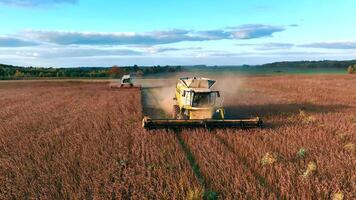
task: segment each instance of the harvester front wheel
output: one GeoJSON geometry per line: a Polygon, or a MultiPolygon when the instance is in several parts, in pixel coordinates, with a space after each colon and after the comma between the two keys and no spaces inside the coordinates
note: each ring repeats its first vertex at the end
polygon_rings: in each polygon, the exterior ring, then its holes
{"type": "Polygon", "coordinates": [[[178,105],[174,105],[173,108],[173,118],[176,119],[177,119],[180,113],[180,110],[178,105]]]}
{"type": "Polygon", "coordinates": [[[187,113],[185,111],[187,110],[181,109],[183,110],[179,110],[178,119],[189,119],[189,114],[185,114],[187,113]]]}

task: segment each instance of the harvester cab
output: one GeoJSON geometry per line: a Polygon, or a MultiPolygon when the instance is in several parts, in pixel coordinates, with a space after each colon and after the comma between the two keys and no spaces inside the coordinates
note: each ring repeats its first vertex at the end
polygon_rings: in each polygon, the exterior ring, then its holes
{"type": "Polygon", "coordinates": [[[212,88],[216,81],[209,78],[185,77],[178,80],[176,85],[173,108],[173,119],[152,119],[147,116],[144,117],[143,122],[143,127],[148,129],[157,128],[170,128],[193,127],[203,127],[207,128],[222,127],[262,127],[262,121],[259,117],[251,118],[229,119],[225,119],[225,112],[222,106],[223,101],[219,91],[213,90],[212,88]]]}
{"type": "Polygon", "coordinates": [[[123,75],[121,79],[121,85],[119,86],[124,87],[132,87],[133,85],[132,79],[130,75],[123,75]]]}
{"type": "Polygon", "coordinates": [[[224,120],[224,110],[222,107],[222,98],[220,98],[220,92],[211,89],[216,81],[210,79],[193,77],[193,78],[186,77],[184,78],[180,78],[176,85],[175,97],[173,98],[175,101],[175,105],[173,105],[173,118],[182,119],[207,119],[216,118],[216,113],[219,113],[218,117],[224,120]]]}

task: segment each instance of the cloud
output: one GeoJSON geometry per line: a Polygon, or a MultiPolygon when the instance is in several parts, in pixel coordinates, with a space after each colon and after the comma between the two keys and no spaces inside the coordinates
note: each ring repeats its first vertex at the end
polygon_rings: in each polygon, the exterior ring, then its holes
{"type": "Polygon", "coordinates": [[[19,47],[34,46],[39,45],[39,43],[22,39],[13,37],[1,36],[0,37],[0,47],[19,47]]]}
{"type": "Polygon", "coordinates": [[[142,52],[129,49],[110,49],[90,48],[61,48],[59,49],[52,49],[44,51],[40,53],[39,52],[39,56],[48,58],[49,57],[73,57],[71,58],[80,57],[91,57],[112,56],[140,56],[144,54],[142,52]]]}
{"type": "Polygon", "coordinates": [[[265,37],[271,37],[274,33],[279,32],[281,32],[285,30],[285,27],[281,26],[277,26],[258,24],[245,24],[247,25],[243,25],[236,27],[230,27],[232,35],[235,39],[249,39],[265,37]]]}
{"type": "Polygon", "coordinates": [[[198,32],[200,35],[211,39],[252,39],[265,37],[269,37],[273,36],[274,33],[283,31],[286,29],[282,26],[277,26],[258,24],[246,24],[244,25],[232,27],[227,27],[226,29],[222,30],[216,30],[202,31],[198,32]]]}
{"type": "Polygon", "coordinates": [[[151,47],[145,48],[145,51],[151,54],[161,53],[175,51],[185,51],[196,50],[200,50],[203,48],[199,47],[189,47],[183,48],[167,47],[159,47],[153,46],[155,47],[151,47]]]}
{"type": "Polygon", "coordinates": [[[231,31],[219,30],[210,30],[206,31],[201,31],[197,32],[200,36],[207,39],[208,40],[212,40],[229,39],[233,39],[233,36],[231,31]]]}
{"type": "Polygon", "coordinates": [[[213,53],[205,54],[206,57],[236,57],[244,55],[245,55],[247,54],[241,53],[237,53],[221,52],[219,53],[218,51],[217,53],[213,53]]]}
{"type": "Polygon", "coordinates": [[[299,47],[318,48],[327,49],[356,49],[356,42],[352,41],[347,41],[345,42],[319,42],[311,43],[307,44],[299,45],[299,47]]]}
{"type": "Polygon", "coordinates": [[[132,50],[133,49],[121,49],[99,48],[93,48],[71,47],[54,48],[46,47],[41,47],[37,48],[26,48],[18,49],[14,48],[0,49],[0,55],[10,55],[31,58],[39,58],[43,59],[58,58],[70,58],[93,57],[119,57],[126,56],[124,57],[136,56],[140,56],[144,54],[144,52],[132,50]]]}
{"type": "Polygon", "coordinates": [[[289,49],[295,46],[293,45],[295,44],[289,43],[263,43],[265,44],[261,44],[258,48],[257,46],[256,50],[268,50],[289,49]]]}
{"type": "Polygon", "coordinates": [[[126,32],[112,33],[90,32],[77,32],[55,31],[25,31],[24,33],[25,37],[31,38],[47,42],[52,43],[63,45],[69,45],[73,44],[82,45],[152,45],[174,43],[184,41],[202,41],[208,39],[197,36],[193,36],[189,35],[189,31],[184,30],[174,29],[175,30],[164,31],[146,32],[142,33],[126,32]]]}
{"type": "MultiPolygon", "coordinates": [[[[93,56],[86,56],[70,57],[71,52],[65,53],[64,57],[60,50],[56,52],[54,48],[47,51],[51,54],[44,54],[45,48],[41,51],[33,50],[42,48],[42,46],[32,48],[28,47],[27,51],[19,51],[15,48],[0,48],[0,61],[3,63],[7,63],[15,65],[34,66],[44,66],[51,67],[55,66],[59,67],[72,66],[103,66],[122,65],[122,66],[135,64],[142,65],[193,65],[197,64],[220,65],[260,64],[279,61],[296,60],[338,60],[353,59],[355,55],[353,54],[339,54],[323,52],[291,51],[282,51],[274,52],[270,51],[260,52],[240,52],[218,51],[212,52],[206,51],[191,53],[187,55],[165,56],[145,54],[142,56],[117,56],[113,55],[93,56]]],[[[78,51],[82,51],[83,48],[72,48],[78,51]]],[[[101,49],[104,50],[111,51],[110,49],[101,49]]]]}
{"type": "Polygon", "coordinates": [[[24,7],[32,7],[44,5],[50,5],[54,4],[65,3],[74,4],[78,2],[78,0],[0,0],[0,4],[15,6],[24,7]]]}
{"type": "Polygon", "coordinates": [[[290,56],[295,57],[301,57],[318,56],[333,55],[337,55],[334,53],[321,52],[305,51],[272,51],[274,52],[269,51],[261,52],[263,51],[257,52],[252,51],[240,52],[236,52],[216,51],[218,52],[206,53],[207,58],[208,57],[242,57],[240,56],[247,57],[252,57],[261,56],[277,58],[280,57],[286,57],[290,56]]]}
{"type": "Polygon", "coordinates": [[[293,45],[295,44],[289,43],[265,43],[256,48],[256,50],[268,50],[289,49],[295,46],[293,45]]]}
{"type": "Polygon", "coordinates": [[[351,49],[356,49],[356,42],[354,41],[347,41],[345,42],[318,42],[310,43],[306,44],[296,45],[292,43],[269,43],[255,44],[251,43],[235,44],[238,46],[253,46],[257,47],[254,49],[259,50],[271,50],[286,49],[290,49],[293,47],[315,48],[326,49],[346,49],[344,50],[351,49]]]}
{"type": "Polygon", "coordinates": [[[241,44],[235,44],[238,46],[255,46],[255,49],[258,50],[273,50],[286,49],[290,49],[295,46],[294,44],[290,43],[266,43],[256,44],[245,43],[241,44]]]}
{"type": "Polygon", "coordinates": [[[115,32],[111,33],[95,32],[82,32],[60,31],[38,31],[34,30],[24,31],[21,35],[31,39],[62,45],[70,45],[74,44],[79,45],[154,45],[176,43],[180,42],[201,41],[206,41],[228,39],[251,39],[265,37],[271,37],[276,32],[280,32],[285,30],[283,27],[266,25],[261,25],[257,24],[255,25],[245,25],[218,30],[196,31],[180,29],[176,29],[163,31],[141,32],[115,32]]]}

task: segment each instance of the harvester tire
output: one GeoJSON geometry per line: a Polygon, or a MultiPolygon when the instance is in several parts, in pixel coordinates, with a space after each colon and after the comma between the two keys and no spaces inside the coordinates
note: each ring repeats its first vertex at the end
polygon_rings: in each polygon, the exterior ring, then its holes
{"type": "Polygon", "coordinates": [[[173,108],[173,118],[176,119],[177,119],[180,113],[179,106],[178,105],[174,105],[173,108]]]}
{"type": "Polygon", "coordinates": [[[179,113],[177,118],[180,119],[189,119],[189,116],[185,114],[185,110],[183,109],[178,111],[180,112],[179,113]]]}

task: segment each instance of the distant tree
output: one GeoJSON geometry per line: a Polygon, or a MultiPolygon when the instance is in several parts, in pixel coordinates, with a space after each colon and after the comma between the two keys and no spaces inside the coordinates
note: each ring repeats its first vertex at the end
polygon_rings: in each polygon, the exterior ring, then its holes
{"type": "MultiPolygon", "coordinates": [[[[120,78],[122,75],[130,73],[140,76],[157,73],[161,73],[181,71],[182,70],[181,66],[154,66],[140,67],[137,65],[132,66],[122,67],[115,66],[107,68],[100,67],[94,68],[83,67],[79,68],[55,68],[33,67],[24,67],[8,65],[0,64],[0,77],[3,79],[17,79],[20,77],[91,77],[95,78],[104,77],[111,77],[120,78]]],[[[348,61],[347,65],[343,66],[344,67],[350,65],[352,61],[348,61]]],[[[356,62],[356,60],[352,62],[354,63],[356,62]]]]}
{"type": "Polygon", "coordinates": [[[24,75],[24,73],[19,70],[16,70],[15,75],[14,73],[14,77],[18,78],[19,77],[23,77],[24,75]]]}
{"type": "Polygon", "coordinates": [[[89,75],[92,79],[92,77],[96,77],[96,72],[95,71],[91,71],[90,73],[89,71],[89,75]]]}
{"type": "Polygon", "coordinates": [[[109,71],[110,76],[113,78],[117,78],[121,77],[124,73],[124,71],[119,67],[115,65],[111,67],[109,71]]]}
{"type": "Polygon", "coordinates": [[[136,75],[142,77],[144,74],[143,70],[138,70],[137,72],[136,70],[136,75]]]}
{"type": "Polygon", "coordinates": [[[0,76],[5,76],[5,70],[4,69],[0,67],[0,76]]]}
{"type": "Polygon", "coordinates": [[[70,71],[69,73],[69,77],[80,77],[80,73],[79,73],[75,71],[70,71]]]}
{"type": "Polygon", "coordinates": [[[347,70],[349,74],[353,74],[356,73],[356,64],[352,65],[350,65],[347,70]]]}

